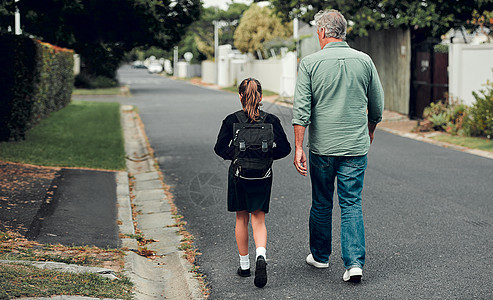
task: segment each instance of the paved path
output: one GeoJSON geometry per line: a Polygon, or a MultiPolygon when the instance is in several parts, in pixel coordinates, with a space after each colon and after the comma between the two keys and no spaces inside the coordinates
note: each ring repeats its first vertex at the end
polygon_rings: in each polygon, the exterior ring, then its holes
{"type": "Polygon", "coordinates": [[[71,245],[79,246],[92,245],[103,248],[119,248],[119,242],[117,222],[116,191],[115,172],[110,172],[75,169],[62,169],[52,183],[52,187],[55,191],[52,200],[43,204],[35,217],[30,229],[30,237],[41,243],[71,245]]]}
{"type": "MultiPolygon", "coordinates": [[[[308,215],[310,207],[310,181],[297,175],[292,165],[293,155],[275,163],[271,211],[267,217],[269,282],[263,290],[253,287],[253,278],[239,278],[235,273],[237,266],[237,253],[234,236],[234,214],[227,212],[225,200],[227,163],[216,157],[212,150],[221,121],[229,113],[239,109],[238,97],[234,94],[193,86],[188,83],[149,75],[143,71],[126,68],[120,71],[121,82],[129,84],[133,97],[114,100],[137,105],[166,183],[171,185],[179,211],[183,215],[202,255],[198,261],[201,271],[207,276],[212,299],[313,299],[320,298],[343,299],[350,297],[354,299],[453,299],[490,299],[493,288],[492,254],[493,218],[492,192],[493,160],[398,136],[378,130],[370,153],[364,191],[364,209],[367,238],[367,262],[362,283],[358,285],[344,283],[341,278],[344,270],[339,255],[339,209],[334,210],[333,253],[329,268],[324,270],[313,269],[303,262],[308,252],[308,215]]],[[[279,116],[291,142],[293,138],[290,122],[291,112],[290,108],[265,103],[264,109],[279,116]]],[[[251,240],[251,253],[255,248],[251,240]]]]}

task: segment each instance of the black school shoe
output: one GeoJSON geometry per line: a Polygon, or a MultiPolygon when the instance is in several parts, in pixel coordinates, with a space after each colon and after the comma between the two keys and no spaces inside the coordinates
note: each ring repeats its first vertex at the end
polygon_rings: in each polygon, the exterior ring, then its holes
{"type": "Polygon", "coordinates": [[[264,257],[260,255],[257,259],[256,264],[255,277],[254,282],[255,286],[259,288],[263,288],[266,285],[267,281],[267,277],[266,266],[267,264],[264,257]]]}
{"type": "Polygon", "coordinates": [[[238,267],[237,274],[242,277],[250,277],[251,275],[250,269],[246,269],[246,270],[241,269],[241,267],[238,267]]]}

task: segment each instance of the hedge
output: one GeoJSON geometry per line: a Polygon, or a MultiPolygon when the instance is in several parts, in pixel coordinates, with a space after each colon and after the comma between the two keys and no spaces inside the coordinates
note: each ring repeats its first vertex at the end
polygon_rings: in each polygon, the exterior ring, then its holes
{"type": "Polygon", "coordinates": [[[73,68],[73,51],[48,44],[23,36],[18,36],[10,34],[0,35],[0,141],[24,139],[26,131],[34,126],[41,120],[53,112],[65,107],[70,101],[74,81],[73,68]]]}

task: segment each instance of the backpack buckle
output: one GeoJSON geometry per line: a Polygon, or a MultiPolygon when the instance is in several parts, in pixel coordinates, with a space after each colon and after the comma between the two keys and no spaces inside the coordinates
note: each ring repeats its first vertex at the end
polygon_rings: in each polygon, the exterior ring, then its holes
{"type": "Polygon", "coordinates": [[[240,141],[239,143],[239,147],[240,151],[246,151],[246,146],[245,141],[240,141]]]}
{"type": "Polygon", "coordinates": [[[262,143],[262,152],[268,152],[268,145],[266,140],[263,140],[262,143]]]}

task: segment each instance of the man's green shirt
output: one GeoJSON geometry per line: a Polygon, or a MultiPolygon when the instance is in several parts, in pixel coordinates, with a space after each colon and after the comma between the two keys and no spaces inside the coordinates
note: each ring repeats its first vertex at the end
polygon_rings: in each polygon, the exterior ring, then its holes
{"type": "Polygon", "coordinates": [[[370,146],[370,141],[368,129],[368,122],[375,124],[381,122],[384,103],[384,94],[378,74],[373,62],[367,54],[350,48],[346,42],[330,42],[323,49],[302,59],[300,63],[294,98],[293,118],[292,125],[309,126],[308,146],[312,152],[319,155],[334,156],[358,156],[367,154],[370,146]]]}

